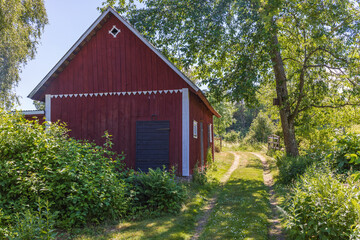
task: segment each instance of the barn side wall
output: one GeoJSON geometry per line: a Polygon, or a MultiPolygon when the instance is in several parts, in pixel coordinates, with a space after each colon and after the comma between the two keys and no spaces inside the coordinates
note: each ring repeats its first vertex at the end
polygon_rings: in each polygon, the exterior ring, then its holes
{"type": "MultiPolygon", "coordinates": [[[[204,158],[204,162],[206,165],[206,158],[208,149],[211,148],[212,156],[214,156],[214,152],[213,137],[212,138],[212,142],[207,141],[209,140],[208,127],[210,123],[213,128],[213,115],[210,111],[196,94],[190,92],[190,152],[190,172],[192,175],[197,162],[200,168],[201,160],[201,153],[200,130],[200,122],[203,122],[203,128],[204,158]],[[193,121],[195,120],[198,124],[198,137],[194,138],[193,134],[194,126],[193,121]]],[[[211,133],[213,134],[213,129],[211,129],[211,133]]]]}
{"type": "Polygon", "coordinates": [[[45,119],[45,118],[44,114],[26,114],[25,116],[24,114],[24,118],[27,120],[31,120],[30,121],[34,120],[38,120],[39,121],[39,125],[40,124],[44,123],[45,119]]]}
{"type": "Polygon", "coordinates": [[[128,167],[135,168],[136,148],[136,121],[166,120],[170,121],[170,147],[169,145],[170,166],[177,166],[177,174],[181,175],[182,163],[181,110],[181,93],[156,94],[140,94],[133,95],[107,96],[52,98],[51,103],[51,118],[54,123],[58,120],[66,123],[70,131],[70,136],[79,139],[87,139],[101,145],[105,142],[102,137],[107,130],[113,137],[114,150],[120,153],[123,152],[127,155],[125,160],[128,167]]]}

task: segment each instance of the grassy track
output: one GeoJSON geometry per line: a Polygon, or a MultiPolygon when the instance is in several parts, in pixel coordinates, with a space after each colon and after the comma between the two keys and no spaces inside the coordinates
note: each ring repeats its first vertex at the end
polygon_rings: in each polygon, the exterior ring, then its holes
{"type": "Polygon", "coordinates": [[[267,219],[271,211],[270,209],[267,190],[263,182],[263,176],[262,165],[259,159],[256,159],[252,154],[246,153],[240,153],[242,162],[239,168],[235,170],[231,177],[219,194],[218,202],[200,239],[267,239],[268,233],[268,223],[267,219]]]}

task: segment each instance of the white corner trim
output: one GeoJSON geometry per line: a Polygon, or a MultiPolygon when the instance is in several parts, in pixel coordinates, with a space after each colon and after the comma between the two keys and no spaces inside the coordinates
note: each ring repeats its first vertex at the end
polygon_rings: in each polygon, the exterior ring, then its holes
{"type": "Polygon", "coordinates": [[[183,88],[182,91],[182,175],[185,176],[189,176],[190,174],[189,167],[189,159],[190,151],[189,146],[190,148],[190,111],[189,106],[190,108],[189,101],[189,92],[188,88],[183,88]]]}
{"type": "Polygon", "coordinates": [[[51,121],[51,95],[47,95],[49,94],[45,95],[45,115],[46,121],[50,123],[51,121]]]}

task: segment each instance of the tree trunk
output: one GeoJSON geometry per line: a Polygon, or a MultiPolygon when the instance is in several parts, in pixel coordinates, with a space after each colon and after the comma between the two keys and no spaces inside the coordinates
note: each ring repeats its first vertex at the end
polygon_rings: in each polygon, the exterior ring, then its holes
{"type": "Polygon", "coordinates": [[[284,142],[287,155],[294,156],[298,156],[299,154],[298,148],[295,136],[294,119],[290,117],[291,115],[291,110],[288,101],[288,94],[286,76],[284,67],[282,59],[279,48],[278,39],[275,33],[272,40],[272,55],[271,60],[273,64],[274,74],[275,72],[276,88],[277,96],[279,100],[280,104],[279,106],[281,123],[284,137],[284,142]]]}

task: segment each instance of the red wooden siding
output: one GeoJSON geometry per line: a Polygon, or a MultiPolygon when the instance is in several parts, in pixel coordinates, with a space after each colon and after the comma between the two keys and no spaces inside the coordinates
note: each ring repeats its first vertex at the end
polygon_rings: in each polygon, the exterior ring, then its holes
{"type": "Polygon", "coordinates": [[[181,117],[182,93],[177,93],[167,93],[146,95],[140,94],[132,95],[85,97],[52,98],[52,104],[51,118],[53,122],[59,120],[67,124],[70,130],[70,136],[80,139],[94,140],[98,144],[104,144],[103,134],[106,130],[113,136],[114,150],[118,152],[124,151],[126,155],[126,165],[130,167],[135,167],[136,139],[136,121],[166,120],[170,121],[170,164],[177,167],[178,174],[181,175],[182,169],[182,152],[181,117]]]}
{"type": "MultiPolygon", "coordinates": [[[[208,125],[211,124],[213,125],[213,115],[210,111],[196,94],[190,93],[190,151],[190,174],[194,173],[193,172],[193,168],[196,166],[196,162],[198,162],[200,168],[201,160],[201,154],[200,131],[200,122],[203,122],[203,132],[204,154],[204,161],[206,165],[206,161],[207,151],[210,146],[214,157],[214,152],[213,141],[209,147],[208,140],[208,125]],[[193,138],[193,122],[194,120],[198,122],[198,138],[193,138]]],[[[212,131],[213,134],[213,128],[212,131]]]]}
{"type": "Polygon", "coordinates": [[[24,118],[27,120],[37,120],[39,121],[39,125],[40,124],[44,123],[45,119],[43,118],[46,117],[42,114],[26,114],[28,115],[24,115],[24,118]]]}
{"type": "Polygon", "coordinates": [[[52,82],[46,90],[44,94],[67,94],[82,93],[105,92],[128,91],[162,90],[173,89],[190,88],[190,86],[147,46],[112,14],[111,16],[98,32],[94,35],[90,41],[85,44],[70,63],[52,82]],[[116,39],[108,32],[114,25],[121,30],[116,39]]]}

